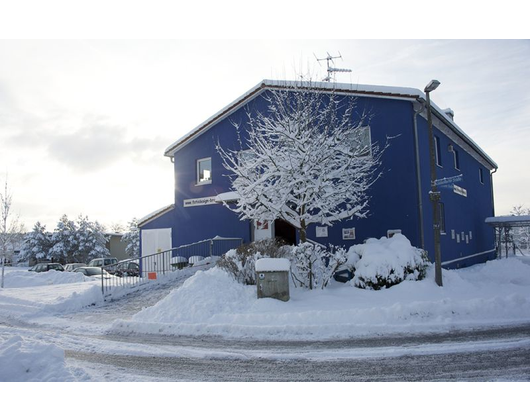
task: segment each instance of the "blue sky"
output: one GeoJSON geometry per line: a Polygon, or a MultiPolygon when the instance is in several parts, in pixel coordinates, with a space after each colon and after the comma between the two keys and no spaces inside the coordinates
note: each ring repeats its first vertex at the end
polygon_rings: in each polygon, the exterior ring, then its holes
{"type": "Polygon", "coordinates": [[[423,88],[434,77],[442,84],[432,95],[433,101],[442,108],[451,107],[455,113],[455,122],[499,164],[499,170],[494,176],[496,211],[498,215],[508,213],[514,205],[530,206],[530,171],[526,168],[530,151],[530,77],[530,42],[525,40],[188,40],[102,41],[98,40],[28,41],[0,40],[0,167],[2,174],[8,173],[16,210],[28,229],[38,220],[52,228],[64,212],[72,218],[82,214],[106,224],[125,223],[133,217],[140,217],[172,202],[173,184],[172,164],[162,154],[166,147],[263,79],[291,79],[301,72],[317,80],[325,76],[325,64],[318,64],[314,57],[342,53],[335,65],[353,70],[337,76],[339,82],[423,88]]]}

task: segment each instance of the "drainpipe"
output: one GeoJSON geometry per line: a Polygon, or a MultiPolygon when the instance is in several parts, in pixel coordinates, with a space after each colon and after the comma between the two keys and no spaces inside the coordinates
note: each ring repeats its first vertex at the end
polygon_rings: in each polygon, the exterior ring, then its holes
{"type": "Polygon", "coordinates": [[[414,140],[415,152],[416,168],[417,184],[418,188],[417,192],[418,212],[419,219],[420,237],[420,244],[422,249],[425,249],[424,225],[423,212],[422,190],[421,185],[420,160],[419,147],[419,142],[417,124],[417,115],[424,111],[425,107],[425,103],[422,98],[419,98],[418,101],[422,107],[418,110],[414,112],[413,120],[414,132],[414,140]]]}

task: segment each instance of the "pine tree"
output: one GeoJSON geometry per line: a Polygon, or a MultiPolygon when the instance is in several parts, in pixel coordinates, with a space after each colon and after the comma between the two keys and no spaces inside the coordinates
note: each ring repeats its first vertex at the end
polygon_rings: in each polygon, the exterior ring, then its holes
{"type": "Polygon", "coordinates": [[[139,240],[139,235],[140,231],[138,225],[138,221],[135,217],[128,224],[128,229],[126,233],[122,237],[121,241],[126,243],[126,253],[132,258],[138,258],[140,253],[139,240]]]}
{"type": "Polygon", "coordinates": [[[37,261],[46,259],[51,248],[52,247],[51,234],[46,231],[46,226],[41,224],[40,222],[37,222],[32,231],[26,234],[20,251],[20,260],[25,261],[35,260],[37,261]]]}

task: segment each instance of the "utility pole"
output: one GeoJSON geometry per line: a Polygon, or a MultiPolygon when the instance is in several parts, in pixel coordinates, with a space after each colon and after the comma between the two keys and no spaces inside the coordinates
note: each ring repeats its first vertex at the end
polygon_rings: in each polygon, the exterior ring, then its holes
{"type": "Polygon", "coordinates": [[[433,222],[434,244],[435,270],[435,281],[438,286],[443,286],[442,278],[441,263],[440,214],[440,202],[441,194],[438,190],[436,183],[436,172],[435,149],[433,133],[432,118],[430,98],[430,92],[434,91],[440,84],[438,80],[433,80],[425,87],[424,91],[426,94],[427,110],[429,137],[430,159],[431,191],[430,189],[429,195],[433,206],[433,222]]]}

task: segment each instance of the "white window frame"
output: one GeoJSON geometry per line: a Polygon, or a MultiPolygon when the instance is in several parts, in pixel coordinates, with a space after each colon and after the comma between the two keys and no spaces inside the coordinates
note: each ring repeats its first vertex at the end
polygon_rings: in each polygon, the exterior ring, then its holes
{"type": "Polygon", "coordinates": [[[211,157],[206,158],[198,159],[196,165],[196,185],[200,185],[211,184],[212,182],[212,166],[211,157]],[[206,180],[201,181],[200,178],[200,164],[209,161],[210,163],[210,178],[206,180]]]}
{"type": "Polygon", "coordinates": [[[460,163],[459,154],[458,150],[454,149],[453,148],[454,160],[454,165],[456,170],[461,171],[460,167],[460,163]]]}
{"type": "Polygon", "coordinates": [[[441,157],[441,146],[440,139],[438,136],[434,136],[434,140],[435,158],[435,162],[437,166],[442,167],[443,167],[443,163],[441,157]]]}
{"type": "Polygon", "coordinates": [[[356,135],[357,139],[347,138],[350,142],[359,140],[359,145],[362,147],[367,146],[368,149],[367,152],[356,156],[359,157],[368,157],[372,156],[372,149],[371,130],[370,126],[361,126],[359,128],[360,134],[356,135]],[[366,142],[366,145],[362,144],[366,142]]]}

